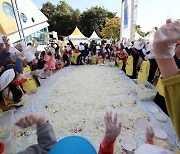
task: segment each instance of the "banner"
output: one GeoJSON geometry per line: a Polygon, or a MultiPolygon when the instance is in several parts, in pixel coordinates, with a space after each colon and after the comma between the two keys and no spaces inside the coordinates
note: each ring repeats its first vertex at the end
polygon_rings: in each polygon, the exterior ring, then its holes
{"type": "Polygon", "coordinates": [[[134,0],[122,0],[121,13],[122,24],[121,27],[121,39],[124,38],[128,39],[133,40],[133,33],[134,29],[133,31],[134,27],[133,28],[134,20],[134,0]]]}
{"type": "Polygon", "coordinates": [[[124,10],[124,24],[123,28],[126,29],[124,28],[128,28],[128,8],[127,6],[124,10]]]}

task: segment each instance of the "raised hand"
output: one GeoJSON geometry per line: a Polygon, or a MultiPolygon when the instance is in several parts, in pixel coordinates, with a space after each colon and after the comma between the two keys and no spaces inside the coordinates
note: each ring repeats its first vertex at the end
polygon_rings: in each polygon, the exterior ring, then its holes
{"type": "Polygon", "coordinates": [[[166,22],[166,24],[160,28],[160,29],[155,32],[154,36],[154,40],[153,44],[154,54],[157,59],[165,59],[173,57],[175,54],[175,44],[179,39],[180,41],[180,22],[178,21],[172,23],[172,22],[169,18],[166,22]]]}
{"type": "Polygon", "coordinates": [[[148,128],[147,126],[146,131],[146,141],[153,140],[154,136],[154,132],[152,127],[148,128]]]}
{"type": "Polygon", "coordinates": [[[23,51],[23,48],[21,43],[17,43],[15,47],[15,48],[21,52],[23,51]]]}
{"type": "Polygon", "coordinates": [[[107,112],[105,117],[104,118],[106,129],[106,133],[105,131],[106,137],[107,137],[111,140],[115,140],[117,138],[121,131],[122,124],[121,122],[117,122],[117,114],[114,115],[114,119],[112,116],[112,112],[108,113],[110,112],[107,112]]]}
{"type": "Polygon", "coordinates": [[[27,128],[35,124],[38,126],[43,125],[41,124],[45,123],[45,118],[43,116],[35,114],[31,114],[29,115],[24,117],[17,121],[15,124],[16,125],[22,128],[27,128]]]}
{"type": "Polygon", "coordinates": [[[7,52],[8,52],[10,47],[9,40],[7,37],[8,36],[3,36],[2,39],[5,46],[4,50],[7,52]]]}
{"type": "Polygon", "coordinates": [[[4,44],[7,45],[8,44],[9,46],[9,38],[8,40],[7,36],[3,36],[2,39],[4,44]]]}

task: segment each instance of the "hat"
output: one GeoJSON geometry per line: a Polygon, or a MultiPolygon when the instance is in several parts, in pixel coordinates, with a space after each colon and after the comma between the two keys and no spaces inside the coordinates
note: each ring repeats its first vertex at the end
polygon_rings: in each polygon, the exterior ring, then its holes
{"type": "Polygon", "coordinates": [[[36,59],[35,55],[30,51],[26,51],[28,52],[24,52],[25,55],[28,63],[32,62],[35,58],[36,59]]]}
{"type": "Polygon", "coordinates": [[[108,40],[107,39],[106,44],[111,44],[111,42],[112,41],[108,40]]]}
{"type": "Polygon", "coordinates": [[[11,81],[15,78],[15,73],[14,69],[8,69],[10,70],[6,70],[0,77],[0,91],[7,87],[11,81]]]}
{"type": "Polygon", "coordinates": [[[100,50],[100,46],[96,46],[96,50],[100,50]]]}
{"type": "Polygon", "coordinates": [[[72,50],[71,47],[66,47],[66,49],[68,52],[72,50]]]}
{"type": "Polygon", "coordinates": [[[77,136],[69,136],[71,137],[67,137],[61,140],[53,146],[49,153],[50,154],[97,154],[96,150],[95,149],[91,143],[85,139],[81,137],[77,136]]]}

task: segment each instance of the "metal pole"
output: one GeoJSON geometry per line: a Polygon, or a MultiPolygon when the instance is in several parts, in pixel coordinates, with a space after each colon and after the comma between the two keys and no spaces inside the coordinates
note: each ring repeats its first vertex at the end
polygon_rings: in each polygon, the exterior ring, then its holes
{"type": "Polygon", "coordinates": [[[17,2],[18,1],[14,0],[15,1],[16,9],[17,7],[17,12],[20,24],[21,28],[21,33],[22,31],[23,39],[25,37],[22,24],[20,16],[18,7],[17,2]]]}
{"type": "Polygon", "coordinates": [[[16,22],[16,24],[17,26],[20,39],[22,38],[21,35],[20,28],[19,27],[18,20],[16,15],[16,11],[14,5],[13,0],[11,0],[11,2],[14,14],[16,22]]]}

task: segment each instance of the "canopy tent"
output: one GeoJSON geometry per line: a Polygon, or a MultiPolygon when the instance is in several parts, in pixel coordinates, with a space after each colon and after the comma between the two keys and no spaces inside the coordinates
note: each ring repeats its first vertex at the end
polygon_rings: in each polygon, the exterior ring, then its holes
{"type": "Polygon", "coordinates": [[[98,34],[94,31],[90,37],[89,39],[92,40],[101,40],[101,38],[97,35],[98,34]]]}
{"type": "Polygon", "coordinates": [[[76,27],[72,34],[69,36],[64,38],[66,39],[63,40],[68,40],[68,38],[71,40],[81,40],[79,41],[83,40],[87,40],[88,38],[83,35],[77,27],[76,27]]]}

